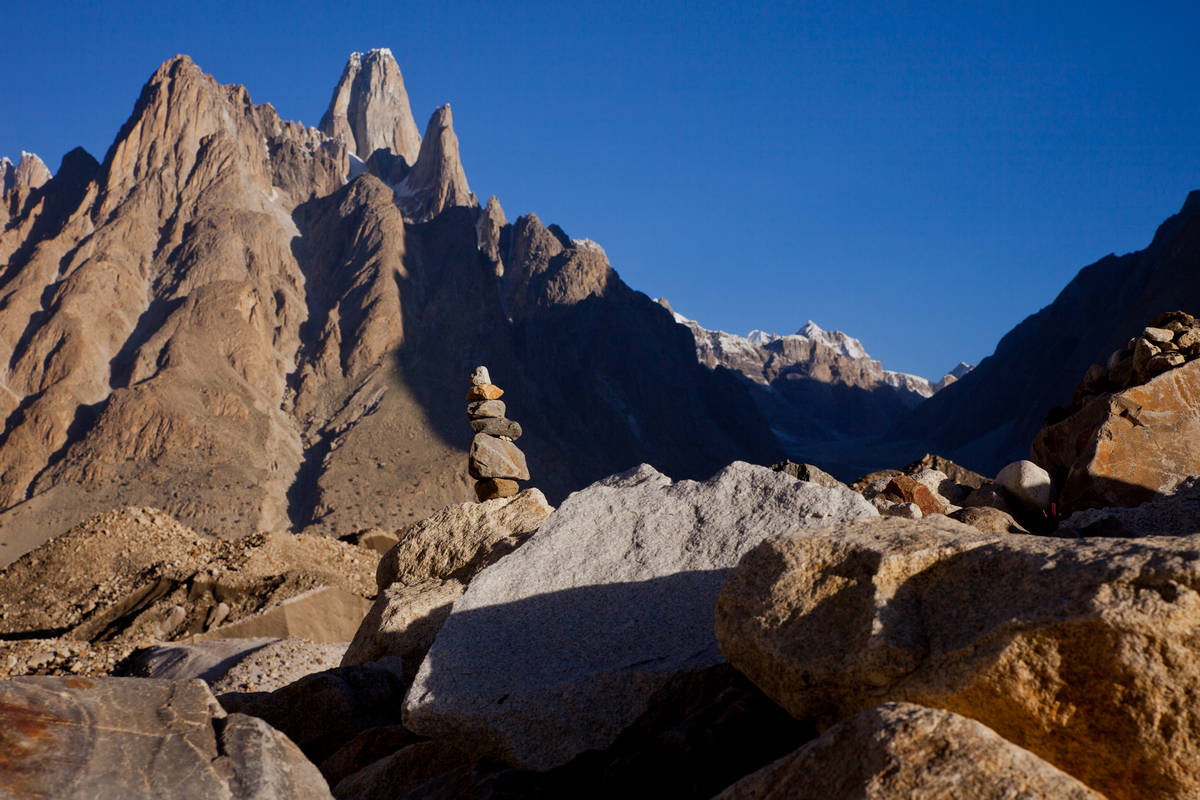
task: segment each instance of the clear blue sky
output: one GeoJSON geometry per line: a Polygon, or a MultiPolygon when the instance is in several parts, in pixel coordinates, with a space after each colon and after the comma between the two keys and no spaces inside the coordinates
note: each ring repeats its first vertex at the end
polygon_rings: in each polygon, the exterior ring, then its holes
{"type": "Polygon", "coordinates": [[[627,3],[597,3],[184,3],[144,5],[126,2],[9,4],[0,56],[0,155],[35,150],[55,169],[63,153],[79,144],[101,158],[148,77],[161,61],[184,51],[220,81],[246,84],[255,102],[271,102],[284,117],[317,124],[349,51],[387,45],[401,64],[420,128],[438,103],[451,102],[470,185],[482,199],[496,193],[511,219],[527,211],[601,243],[626,282],[707,326],[742,333],[754,327],[789,333],[811,319],[857,336],[886,367],[937,377],[961,359],[978,362],[1010,327],[1048,302],[1079,268],[1110,252],[1138,250],[1200,181],[1200,3],[1123,3],[799,2],[775,4],[627,3]]]}

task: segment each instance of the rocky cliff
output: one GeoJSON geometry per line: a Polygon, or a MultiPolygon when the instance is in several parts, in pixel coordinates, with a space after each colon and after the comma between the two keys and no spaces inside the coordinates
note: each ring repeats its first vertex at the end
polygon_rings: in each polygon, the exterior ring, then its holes
{"type": "Polygon", "coordinates": [[[1001,339],[994,353],[970,373],[898,422],[891,432],[893,439],[920,440],[919,447],[939,451],[981,472],[992,474],[1008,461],[1028,457],[1030,444],[1051,408],[1069,405],[1075,385],[1093,363],[1103,365],[1111,354],[1141,332],[1147,321],[1166,309],[1200,308],[1200,192],[1191,192],[1179,213],[1164,221],[1146,249],[1121,256],[1110,255],[1081,270],[1051,304],[1026,319],[1001,339]]]}
{"type": "Polygon", "coordinates": [[[281,120],[270,106],[254,104],[243,87],[219,85],[184,55],[164,63],[152,76],[101,164],[79,150],[67,156],[54,178],[24,193],[0,231],[0,522],[4,562],[97,511],[132,502],[164,508],[197,530],[221,535],[278,528],[340,534],[374,525],[395,526],[470,495],[459,397],[466,367],[485,362],[509,390],[506,400],[531,430],[523,441],[537,485],[555,499],[602,476],[644,460],[678,476],[703,476],[736,457],[765,461],[779,455],[767,426],[739,382],[697,365],[690,338],[661,307],[623,285],[600,248],[526,216],[509,225],[497,202],[481,211],[467,184],[448,106],[435,111],[424,140],[414,139],[403,81],[389,53],[350,58],[321,130],[281,120]]]}

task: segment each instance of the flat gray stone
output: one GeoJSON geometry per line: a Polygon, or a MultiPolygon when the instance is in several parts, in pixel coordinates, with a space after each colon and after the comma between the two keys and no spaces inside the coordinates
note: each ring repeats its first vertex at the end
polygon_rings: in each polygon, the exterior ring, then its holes
{"type": "Polygon", "coordinates": [[[482,418],[470,420],[470,426],[475,433],[484,433],[492,436],[505,437],[515,441],[521,437],[522,429],[519,423],[505,418],[482,418]]]}
{"type": "Polygon", "coordinates": [[[468,415],[471,419],[490,418],[504,418],[506,411],[506,404],[501,400],[481,400],[468,403],[467,408],[468,415]]]}
{"type": "Polygon", "coordinates": [[[738,461],[704,483],[672,480],[646,465],[606,479],[568,497],[523,546],[475,576],[443,625],[405,700],[405,724],[421,735],[446,739],[520,766],[543,770],[564,763],[585,750],[605,748],[647,708],[650,696],[673,676],[723,662],[714,634],[714,605],[723,581],[742,554],[769,535],[878,515],[868,502],[848,488],[826,488],[738,461]]]}
{"type": "Polygon", "coordinates": [[[485,433],[477,433],[473,438],[470,446],[468,471],[471,477],[476,479],[493,478],[506,478],[516,480],[529,480],[530,476],[523,452],[513,444],[485,433]]]}
{"type": "Polygon", "coordinates": [[[51,797],[64,800],[126,800],[138,797],[218,799],[287,797],[303,800],[329,800],[332,796],[321,774],[289,739],[262,721],[235,714],[227,716],[203,682],[130,678],[28,677],[0,682],[0,785],[0,797],[51,797]]]}

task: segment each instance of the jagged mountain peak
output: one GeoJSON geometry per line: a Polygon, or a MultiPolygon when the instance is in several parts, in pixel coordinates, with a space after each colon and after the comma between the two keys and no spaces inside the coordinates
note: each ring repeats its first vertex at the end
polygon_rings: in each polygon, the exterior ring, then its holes
{"type": "Polygon", "coordinates": [[[458,206],[478,207],[478,200],[470,190],[460,157],[458,140],[453,128],[453,120],[450,105],[446,104],[435,110],[429,121],[415,164],[398,191],[398,198],[407,216],[418,221],[429,220],[447,208],[458,206]]]}
{"type": "Polygon", "coordinates": [[[403,158],[409,168],[416,161],[421,144],[421,137],[412,114],[409,99],[400,69],[389,48],[376,48],[365,53],[351,53],[319,125],[321,131],[331,137],[340,137],[357,157],[366,163],[376,151],[381,149],[403,158]]]}

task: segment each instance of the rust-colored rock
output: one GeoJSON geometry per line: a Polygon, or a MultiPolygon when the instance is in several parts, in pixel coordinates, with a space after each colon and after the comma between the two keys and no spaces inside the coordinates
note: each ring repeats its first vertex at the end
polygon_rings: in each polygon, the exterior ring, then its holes
{"type": "Polygon", "coordinates": [[[827,800],[831,798],[856,798],[863,800],[939,800],[946,798],[971,798],[977,800],[1103,800],[1102,796],[1033,754],[1003,739],[984,725],[953,713],[905,703],[887,703],[836,725],[814,741],[737,782],[718,795],[717,800],[827,800]]]}
{"type": "Polygon", "coordinates": [[[1190,475],[1200,474],[1200,359],[1160,374],[1144,384],[1093,400],[1077,413],[1040,431],[1032,446],[1033,460],[1048,470],[1060,486],[1059,501],[1060,515],[1084,508],[1137,505],[1169,491],[1190,475]]]}
{"type": "Polygon", "coordinates": [[[476,481],[475,490],[477,498],[481,503],[488,500],[505,498],[515,496],[520,490],[518,482],[514,480],[501,478],[489,478],[476,481]]]}
{"type": "Polygon", "coordinates": [[[898,475],[893,477],[882,494],[890,498],[898,498],[899,502],[912,503],[919,507],[923,515],[942,513],[946,510],[944,504],[926,487],[908,475],[898,475]]]}
{"type": "Polygon", "coordinates": [[[499,387],[492,384],[485,384],[473,386],[468,390],[466,397],[467,401],[478,401],[495,400],[499,398],[504,394],[504,390],[499,387]]]}

